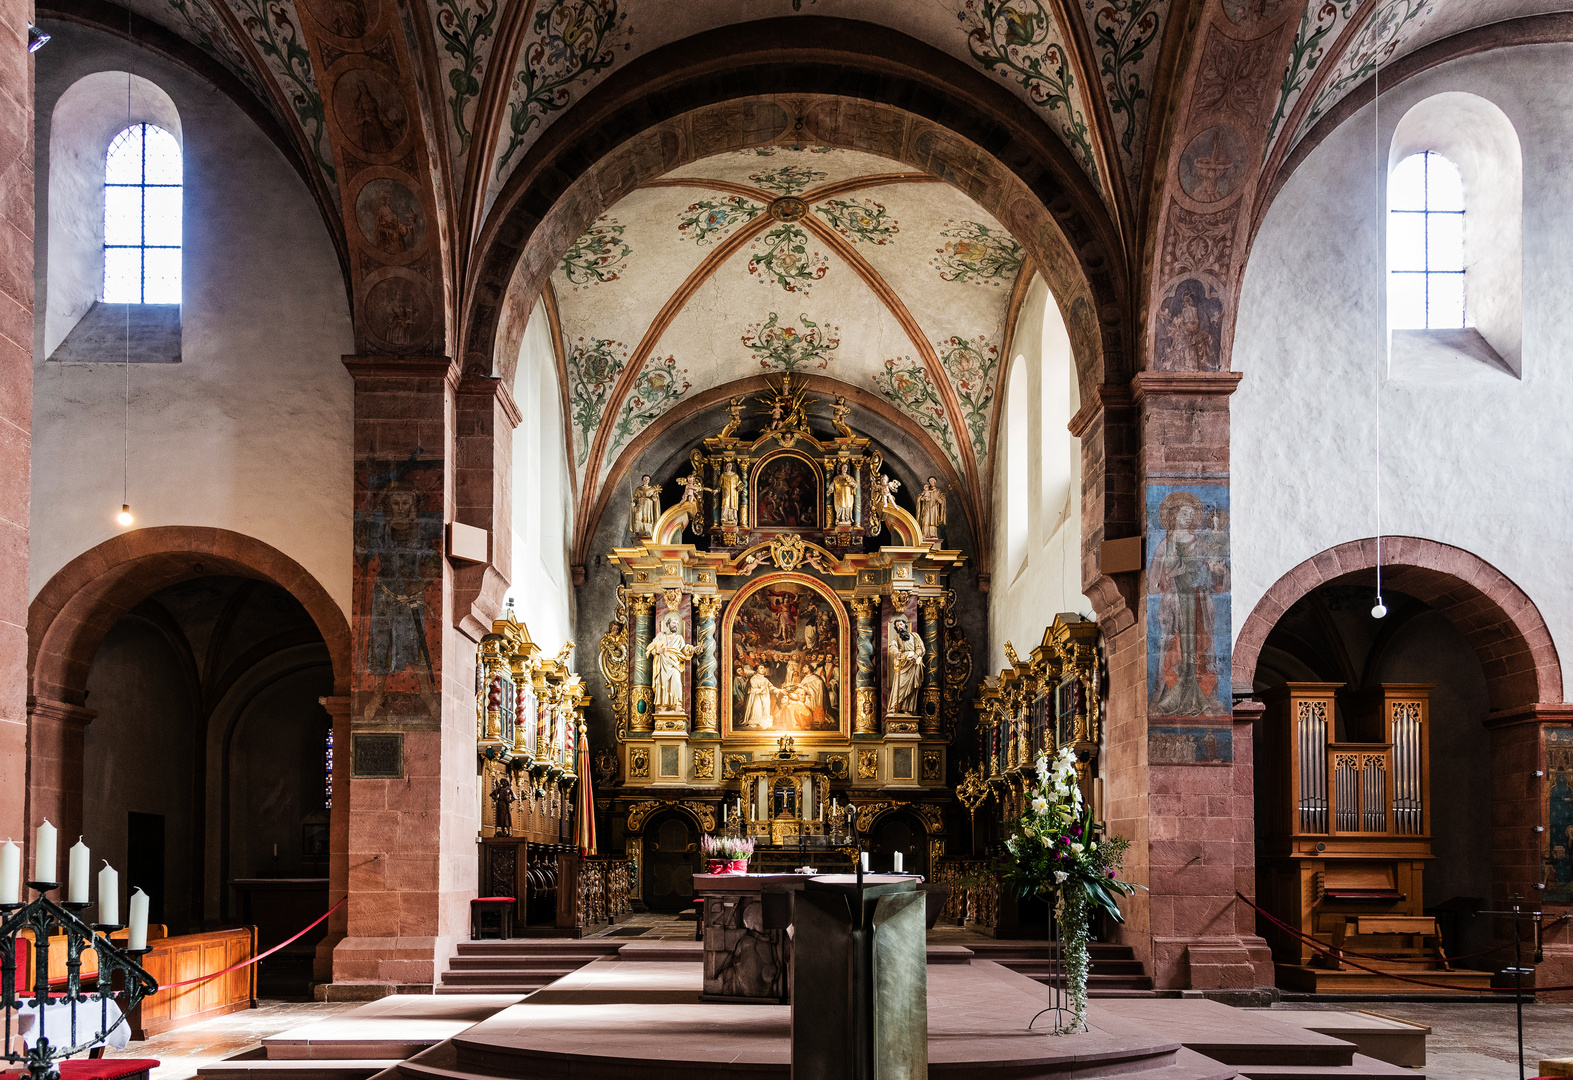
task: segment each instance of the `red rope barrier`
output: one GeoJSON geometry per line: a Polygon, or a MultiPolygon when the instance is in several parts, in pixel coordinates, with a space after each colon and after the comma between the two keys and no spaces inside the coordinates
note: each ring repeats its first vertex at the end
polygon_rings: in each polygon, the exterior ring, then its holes
{"type": "Polygon", "coordinates": [[[290,945],[320,924],[341,907],[347,901],[347,896],[342,898],[320,917],[302,930],[283,942],[254,957],[240,963],[211,974],[174,983],[164,984],[159,987],[160,991],[204,982],[225,974],[245,968],[290,945]]]}
{"type": "MultiPolygon", "coordinates": [[[[1279,919],[1237,891],[1236,897],[1278,928],[1296,937],[1316,951],[1358,970],[1417,985],[1457,992],[1504,994],[1510,992],[1512,988],[1502,987],[1472,988],[1432,982],[1416,979],[1394,972],[1368,967],[1338,955],[1331,947],[1279,919]]],[[[1573,990],[1573,985],[1560,986],[1535,986],[1526,988],[1533,994],[1573,990]]]]}

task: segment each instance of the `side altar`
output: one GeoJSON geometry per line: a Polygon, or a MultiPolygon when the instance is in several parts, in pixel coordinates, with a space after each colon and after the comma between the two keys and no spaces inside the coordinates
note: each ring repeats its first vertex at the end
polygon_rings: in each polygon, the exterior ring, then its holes
{"type": "Polygon", "coordinates": [[[597,762],[603,804],[630,857],[658,855],[645,836],[655,818],[680,815],[690,831],[743,834],[756,842],[755,868],[768,872],[802,865],[845,866],[883,814],[907,810],[927,849],[907,854],[925,865],[945,852],[949,821],[948,754],[972,665],[972,648],[956,618],[949,578],[967,556],[944,545],[945,495],[933,478],[913,493],[917,514],[897,504],[899,481],[886,474],[882,451],[848,425],[850,407],[840,398],[830,404],[832,435],[815,434],[807,418],[812,399],[786,376],[757,400],[751,425],[744,398],[732,398],[726,426],[691,449],[679,503],[663,509],[648,476],[635,488],[628,543],[605,556],[622,574],[617,613],[601,643],[600,661],[616,724],[617,750],[597,762]]]}

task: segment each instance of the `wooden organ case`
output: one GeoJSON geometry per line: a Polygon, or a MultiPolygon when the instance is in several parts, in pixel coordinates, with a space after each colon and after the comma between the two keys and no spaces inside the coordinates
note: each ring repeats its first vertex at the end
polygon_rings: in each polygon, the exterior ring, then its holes
{"type": "Polygon", "coordinates": [[[1303,938],[1263,918],[1258,929],[1272,946],[1280,988],[1313,992],[1425,991],[1397,976],[1464,987],[1490,984],[1488,973],[1452,971],[1441,946],[1435,919],[1424,914],[1423,868],[1430,859],[1429,684],[1385,684],[1357,693],[1339,694],[1344,683],[1287,683],[1261,695],[1266,706],[1256,736],[1257,895],[1260,906],[1303,938]]]}

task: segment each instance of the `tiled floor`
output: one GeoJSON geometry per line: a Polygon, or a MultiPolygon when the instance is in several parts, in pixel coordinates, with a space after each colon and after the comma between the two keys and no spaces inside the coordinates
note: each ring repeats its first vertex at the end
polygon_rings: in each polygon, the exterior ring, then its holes
{"type": "Polygon", "coordinates": [[[218,1061],[258,1045],[261,1039],[355,1007],[356,1003],[264,1002],[255,1010],[245,1010],[158,1035],[141,1042],[133,1042],[125,1051],[111,1052],[109,1056],[159,1059],[160,1066],[152,1071],[150,1080],[190,1080],[201,1066],[218,1061]]]}
{"type": "MultiPolygon", "coordinates": [[[[1518,1080],[1515,1010],[1511,1004],[1458,1002],[1416,1003],[1375,1002],[1369,1003],[1295,1003],[1285,1008],[1310,1009],[1363,1010],[1427,1025],[1433,1029],[1427,1041],[1427,1065],[1424,1072],[1428,1080],[1518,1080]]],[[[1526,1077],[1538,1076],[1538,1062],[1543,1058],[1573,1056],[1573,1004],[1531,1004],[1524,1008],[1526,1077]]]]}

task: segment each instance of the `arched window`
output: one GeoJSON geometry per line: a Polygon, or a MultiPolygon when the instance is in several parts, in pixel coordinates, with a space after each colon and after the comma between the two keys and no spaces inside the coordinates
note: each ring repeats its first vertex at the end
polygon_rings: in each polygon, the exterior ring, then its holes
{"type": "Polygon", "coordinates": [[[1466,326],[1466,283],[1464,257],[1465,202],[1463,185],[1459,170],[1449,159],[1432,150],[1406,156],[1391,173],[1389,187],[1388,263],[1389,267],[1389,319],[1392,329],[1459,329],[1466,326]]]}
{"type": "Polygon", "coordinates": [[[104,188],[104,270],[102,299],[107,303],[152,304],[177,304],[181,303],[182,163],[180,144],[169,131],[149,123],[137,123],[123,129],[110,144],[106,153],[104,188]]]}
{"type": "Polygon", "coordinates": [[[1012,360],[1006,387],[1005,435],[1007,572],[1007,581],[1014,581],[1027,563],[1029,526],[1032,501],[1029,489],[1029,398],[1027,384],[1027,366],[1023,356],[1018,355],[1012,360]]]}

